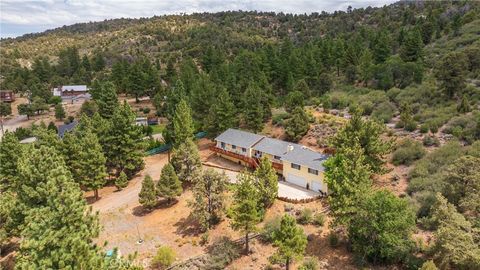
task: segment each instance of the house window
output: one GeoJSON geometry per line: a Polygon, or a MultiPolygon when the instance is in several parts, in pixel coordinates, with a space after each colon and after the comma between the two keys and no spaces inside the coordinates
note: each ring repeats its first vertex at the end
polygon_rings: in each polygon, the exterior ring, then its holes
{"type": "Polygon", "coordinates": [[[246,152],[246,148],[242,148],[242,152],[246,152]]]}
{"type": "Polygon", "coordinates": [[[313,169],[309,168],[308,167],[308,172],[311,174],[318,175],[318,170],[313,169]]]}
{"type": "Polygon", "coordinates": [[[232,145],[232,149],[236,149],[236,145],[232,145]]]}
{"type": "Polygon", "coordinates": [[[291,168],[295,169],[300,170],[301,166],[297,164],[291,163],[291,168]]]}
{"type": "Polygon", "coordinates": [[[281,160],[281,157],[279,156],[274,155],[274,159],[279,160],[281,160]]]}
{"type": "Polygon", "coordinates": [[[221,148],[224,149],[225,149],[225,143],[223,142],[221,142],[221,148]]]}

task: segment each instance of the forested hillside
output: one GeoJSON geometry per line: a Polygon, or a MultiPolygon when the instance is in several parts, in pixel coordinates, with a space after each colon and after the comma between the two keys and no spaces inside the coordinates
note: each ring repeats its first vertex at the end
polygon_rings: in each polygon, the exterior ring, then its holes
{"type": "MultiPolygon", "coordinates": [[[[64,137],[58,157],[52,147],[42,146],[57,139],[56,135],[39,133],[35,151],[19,170],[11,161],[19,141],[27,136],[18,131],[0,144],[4,151],[0,158],[9,164],[8,170],[0,171],[0,180],[16,179],[20,175],[32,182],[33,163],[48,167],[41,157],[49,154],[52,163],[64,158],[59,170],[71,169],[67,182],[79,181],[90,168],[76,169],[78,153],[93,149],[86,160],[100,160],[98,177],[87,183],[81,182],[82,188],[96,192],[106,185],[106,174],[125,182],[144,168],[142,137],[152,133],[132,126],[136,113],[126,102],[122,106],[117,100],[117,94],[140,101],[147,97],[155,109],[155,114],[165,120],[163,138],[181,153],[187,162],[189,157],[200,167],[200,157],[192,140],[194,132],[205,131],[212,138],[229,128],[239,128],[259,133],[273,127],[280,128],[287,141],[299,142],[313,132],[313,125],[335,129],[328,141],[315,140],[314,146],[337,154],[326,162],[325,178],[333,195],[328,198],[330,217],[333,221],[331,241],[339,241],[337,234],[346,239],[357,266],[394,264],[407,269],[436,269],[430,259],[441,269],[476,269],[480,266],[479,229],[480,197],[480,1],[401,1],[389,6],[304,15],[241,11],[163,16],[139,19],[119,19],[77,24],[13,39],[2,39],[0,45],[0,89],[11,90],[28,98],[31,103],[19,105],[18,110],[29,117],[48,111],[48,104],[58,104],[59,100],[52,96],[51,89],[60,85],[88,84],[93,100],[82,104],[79,134],[64,137]],[[399,168],[404,169],[405,187],[397,193],[379,189],[376,180],[399,168]],[[338,115],[339,123],[319,118],[314,113],[338,115]]],[[[243,190],[235,194],[234,211],[242,211],[241,202],[256,202],[250,176],[243,176],[243,190]]],[[[3,206],[0,210],[0,225],[7,224],[0,234],[5,239],[20,234],[10,228],[22,223],[24,216],[12,221],[10,210],[3,206]]],[[[149,175],[142,186],[141,203],[155,209],[158,199],[149,175]]],[[[259,221],[251,210],[252,220],[245,221],[235,213],[228,213],[248,234],[259,221]]],[[[177,178],[164,176],[175,188],[168,200],[183,194],[177,178]]],[[[177,166],[168,167],[165,174],[174,174],[183,163],[177,160],[177,166]]],[[[84,233],[89,240],[98,236],[97,231],[84,233]]],[[[281,226],[293,226],[294,220],[284,219],[281,226]]],[[[78,198],[80,193],[73,187],[66,190],[78,198]]],[[[66,118],[60,104],[57,119],[66,118]]],[[[19,197],[25,205],[31,203],[27,195],[19,197]]],[[[5,189],[14,194],[20,192],[5,184],[5,189]]],[[[205,179],[215,180],[215,175],[209,171],[205,179]]],[[[149,107],[139,111],[146,116],[151,112],[149,107]]],[[[56,178],[53,169],[44,179],[56,178]]],[[[20,257],[20,264],[28,265],[26,257],[20,257]]],[[[400,177],[395,175],[391,181],[395,185],[400,177]]],[[[268,207],[258,211],[265,215],[268,207]]],[[[187,173],[178,175],[184,181],[187,173]]],[[[82,199],[81,210],[87,209],[82,199]]]]}

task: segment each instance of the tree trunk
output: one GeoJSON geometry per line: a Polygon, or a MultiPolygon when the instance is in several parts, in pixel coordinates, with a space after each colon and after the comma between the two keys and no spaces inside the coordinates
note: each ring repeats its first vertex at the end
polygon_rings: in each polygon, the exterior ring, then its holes
{"type": "Polygon", "coordinates": [[[290,260],[290,258],[287,258],[286,261],[286,268],[284,269],[289,270],[290,260]]]}
{"type": "Polygon", "coordinates": [[[98,200],[99,199],[98,190],[99,189],[95,189],[94,192],[95,200],[98,200]]]}
{"type": "Polygon", "coordinates": [[[245,237],[246,249],[246,253],[248,256],[249,250],[249,240],[248,235],[249,233],[247,232],[245,237]]]}
{"type": "Polygon", "coordinates": [[[170,148],[167,153],[168,155],[168,163],[170,163],[170,148]]]}

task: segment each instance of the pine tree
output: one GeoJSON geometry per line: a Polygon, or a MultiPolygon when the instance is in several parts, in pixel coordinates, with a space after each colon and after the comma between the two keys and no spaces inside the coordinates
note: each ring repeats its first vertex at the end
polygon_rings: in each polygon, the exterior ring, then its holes
{"type": "Polygon", "coordinates": [[[349,240],[352,244],[353,252],[360,257],[375,263],[395,263],[404,259],[411,251],[412,244],[411,235],[415,227],[415,214],[406,200],[399,198],[389,191],[383,190],[370,193],[357,203],[357,210],[353,213],[347,228],[349,240]]]}
{"type": "Polygon", "coordinates": [[[102,148],[95,134],[88,130],[81,133],[79,142],[80,146],[79,159],[80,163],[79,174],[80,179],[78,179],[83,187],[84,186],[88,189],[94,191],[94,195],[96,200],[98,200],[98,189],[102,188],[105,185],[107,173],[106,172],[106,159],[102,151],[102,148]]]}
{"type": "Polygon", "coordinates": [[[299,91],[291,91],[287,96],[285,102],[285,110],[290,113],[291,113],[298,107],[303,108],[304,106],[305,97],[303,93],[299,91]]]}
{"type": "Polygon", "coordinates": [[[191,214],[197,221],[200,225],[202,230],[207,230],[214,224],[218,223],[220,220],[225,207],[225,197],[224,193],[227,188],[227,177],[225,174],[221,174],[209,168],[202,173],[201,180],[196,182],[193,188],[193,201],[189,202],[189,206],[191,207],[191,214]]]}
{"type": "Polygon", "coordinates": [[[287,137],[291,140],[296,142],[298,141],[308,132],[310,124],[309,123],[308,117],[306,113],[303,108],[299,107],[296,107],[293,112],[291,118],[287,120],[285,126],[285,130],[287,137]]]}
{"type": "Polygon", "coordinates": [[[166,70],[166,79],[169,83],[173,83],[174,82],[177,75],[176,74],[175,64],[176,60],[172,57],[168,59],[166,70]]]}
{"type": "Polygon", "coordinates": [[[102,144],[105,155],[107,159],[107,166],[110,170],[115,169],[117,173],[123,171],[130,177],[143,168],[144,164],[143,159],[143,147],[141,127],[134,125],[135,115],[132,111],[129,105],[125,102],[123,105],[116,109],[111,119],[111,123],[108,127],[102,140],[102,144]]]}
{"type": "Polygon", "coordinates": [[[173,118],[174,138],[174,148],[178,148],[182,144],[188,140],[192,140],[194,137],[194,127],[193,120],[191,114],[191,110],[186,101],[182,99],[176,107],[175,114],[173,118]]]}
{"type": "Polygon", "coordinates": [[[62,103],[61,105],[60,103],[55,106],[55,118],[58,120],[63,120],[65,117],[65,111],[62,105],[62,103]]]}
{"type": "Polygon", "coordinates": [[[306,79],[301,79],[303,80],[299,80],[295,85],[293,90],[296,91],[300,92],[304,95],[303,96],[307,98],[311,96],[311,92],[310,88],[305,80],[306,79]]]}
{"type": "Polygon", "coordinates": [[[141,190],[139,194],[139,202],[147,211],[151,211],[157,204],[157,198],[156,193],[155,184],[152,179],[149,175],[146,175],[143,181],[142,180],[142,185],[141,190]]]}
{"type": "Polygon", "coordinates": [[[190,139],[186,139],[178,148],[174,150],[172,157],[171,162],[179,178],[182,183],[195,183],[199,178],[201,174],[202,166],[198,149],[197,145],[190,139]]]}
{"type": "Polygon", "coordinates": [[[466,113],[471,111],[470,105],[465,95],[463,95],[463,96],[460,103],[457,106],[457,111],[460,113],[466,113]]]}
{"type": "Polygon", "coordinates": [[[378,33],[375,38],[374,42],[372,46],[373,56],[376,64],[384,63],[388,58],[391,54],[391,41],[389,35],[387,31],[384,30],[379,32],[378,33]]]}
{"type": "Polygon", "coordinates": [[[20,144],[15,134],[7,131],[0,142],[0,192],[10,190],[14,191],[14,187],[16,183],[16,179],[18,176],[18,170],[17,165],[22,155],[23,149],[20,144]]]}
{"type": "Polygon", "coordinates": [[[359,111],[353,113],[352,117],[343,129],[341,129],[331,141],[331,145],[339,152],[343,148],[352,148],[358,142],[363,150],[365,157],[365,163],[369,165],[370,169],[375,173],[382,171],[384,162],[384,156],[390,152],[392,148],[392,141],[384,141],[380,136],[385,129],[385,126],[370,120],[363,120],[359,111]]]}
{"type": "Polygon", "coordinates": [[[224,87],[220,87],[215,101],[209,111],[207,118],[207,125],[206,129],[208,133],[209,137],[215,137],[224,131],[230,128],[237,126],[237,122],[236,110],[235,106],[231,100],[230,95],[224,87]]]}
{"type": "Polygon", "coordinates": [[[440,81],[441,87],[449,98],[453,98],[457,93],[461,93],[466,86],[465,81],[465,73],[467,65],[464,53],[457,52],[451,52],[444,56],[440,62],[438,66],[435,74],[438,80],[440,81]]]}
{"type": "Polygon", "coordinates": [[[352,147],[346,147],[342,148],[332,157],[327,160],[324,164],[325,168],[325,182],[327,183],[329,192],[332,195],[328,197],[330,208],[337,224],[348,224],[354,212],[356,212],[358,203],[362,200],[363,196],[370,190],[372,183],[370,177],[371,173],[370,168],[366,162],[365,157],[358,141],[358,139],[354,139],[354,143],[352,147]]]}
{"type": "Polygon", "coordinates": [[[418,60],[422,60],[423,54],[423,48],[424,44],[423,43],[421,34],[419,30],[415,28],[415,29],[411,30],[406,34],[402,45],[400,49],[400,55],[402,59],[406,62],[414,62],[418,60]]]}
{"type": "Polygon", "coordinates": [[[248,237],[249,233],[255,232],[257,229],[256,225],[260,222],[261,216],[258,210],[257,206],[259,194],[255,186],[255,177],[247,172],[243,172],[237,176],[237,184],[234,196],[234,201],[232,207],[232,221],[231,225],[234,230],[239,230],[245,234],[245,248],[247,255],[249,251],[249,239],[248,237]]]}
{"type": "Polygon", "coordinates": [[[435,261],[440,269],[478,269],[480,266],[480,250],[478,242],[475,237],[475,233],[471,223],[465,219],[465,217],[456,211],[455,206],[449,203],[441,194],[437,194],[435,204],[431,207],[432,211],[431,216],[437,228],[434,235],[435,241],[434,245],[431,250],[435,261]]]}
{"type": "Polygon", "coordinates": [[[273,236],[274,242],[278,249],[277,254],[285,260],[285,269],[288,270],[290,266],[291,261],[302,256],[304,254],[307,243],[307,238],[304,233],[301,227],[297,226],[295,220],[291,215],[285,214],[282,218],[279,229],[274,232],[273,236]]]}
{"type": "Polygon", "coordinates": [[[156,189],[157,195],[166,199],[170,203],[172,199],[180,195],[183,191],[181,183],[175,172],[174,167],[170,164],[166,164],[162,169],[161,175],[159,180],[156,185],[156,189]]]}
{"type": "Polygon", "coordinates": [[[122,171],[116,179],[115,181],[115,185],[117,188],[117,190],[121,190],[126,187],[128,186],[128,179],[126,174],[122,171]]]}
{"type": "Polygon", "coordinates": [[[254,84],[250,84],[244,94],[243,101],[243,120],[247,128],[254,132],[258,132],[262,130],[263,126],[264,112],[263,105],[260,98],[261,94],[262,96],[260,88],[254,84]]]}
{"type": "Polygon", "coordinates": [[[263,157],[260,159],[260,163],[256,170],[254,174],[257,179],[257,183],[260,201],[265,209],[271,206],[275,200],[278,194],[278,177],[276,172],[272,165],[272,163],[267,157],[263,157]]]}
{"type": "Polygon", "coordinates": [[[368,81],[372,78],[373,72],[373,56],[370,50],[366,49],[365,49],[362,54],[360,58],[360,62],[359,69],[360,77],[366,87],[368,85],[368,81]]]}
{"type": "Polygon", "coordinates": [[[119,106],[118,99],[113,83],[108,81],[106,82],[97,84],[98,90],[98,99],[92,93],[92,96],[95,100],[98,106],[99,114],[104,118],[111,119],[115,111],[119,106]]]}
{"type": "Polygon", "coordinates": [[[37,149],[30,149],[29,155],[19,162],[19,179],[22,179],[22,183],[17,190],[17,199],[16,212],[24,217],[19,218],[22,241],[20,247],[19,254],[16,259],[16,266],[20,269],[98,269],[102,267],[103,258],[92,240],[98,236],[99,230],[98,215],[91,215],[91,210],[87,209],[86,203],[78,186],[72,179],[62,159],[53,148],[41,146],[37,149]]]}

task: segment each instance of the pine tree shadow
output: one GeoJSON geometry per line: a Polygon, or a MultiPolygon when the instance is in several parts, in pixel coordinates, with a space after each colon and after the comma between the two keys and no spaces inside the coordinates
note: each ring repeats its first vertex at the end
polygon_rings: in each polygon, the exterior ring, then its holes
{"type": "Polygon", "coordinates": [[[141,205],[139,205],[133,208],[132,213],[134,215],[140,217],[147,215],[159,209],[164,209],[169,208],[179,202],[177,201],[179,200],[175,199],[169,201],[165,199],[160,199],[157,203],[157,205],[152,209],[147,209],[141,205]]]}
{"type": "Polygon", "coordinates": [[[202,233],[202,231],[200,227],[200,224],[195,220],[191,214],[186,218],[182,218],[173,225],[177,227],[176,232],[178,235],[187,236],[196,236],[202,233]]]}

